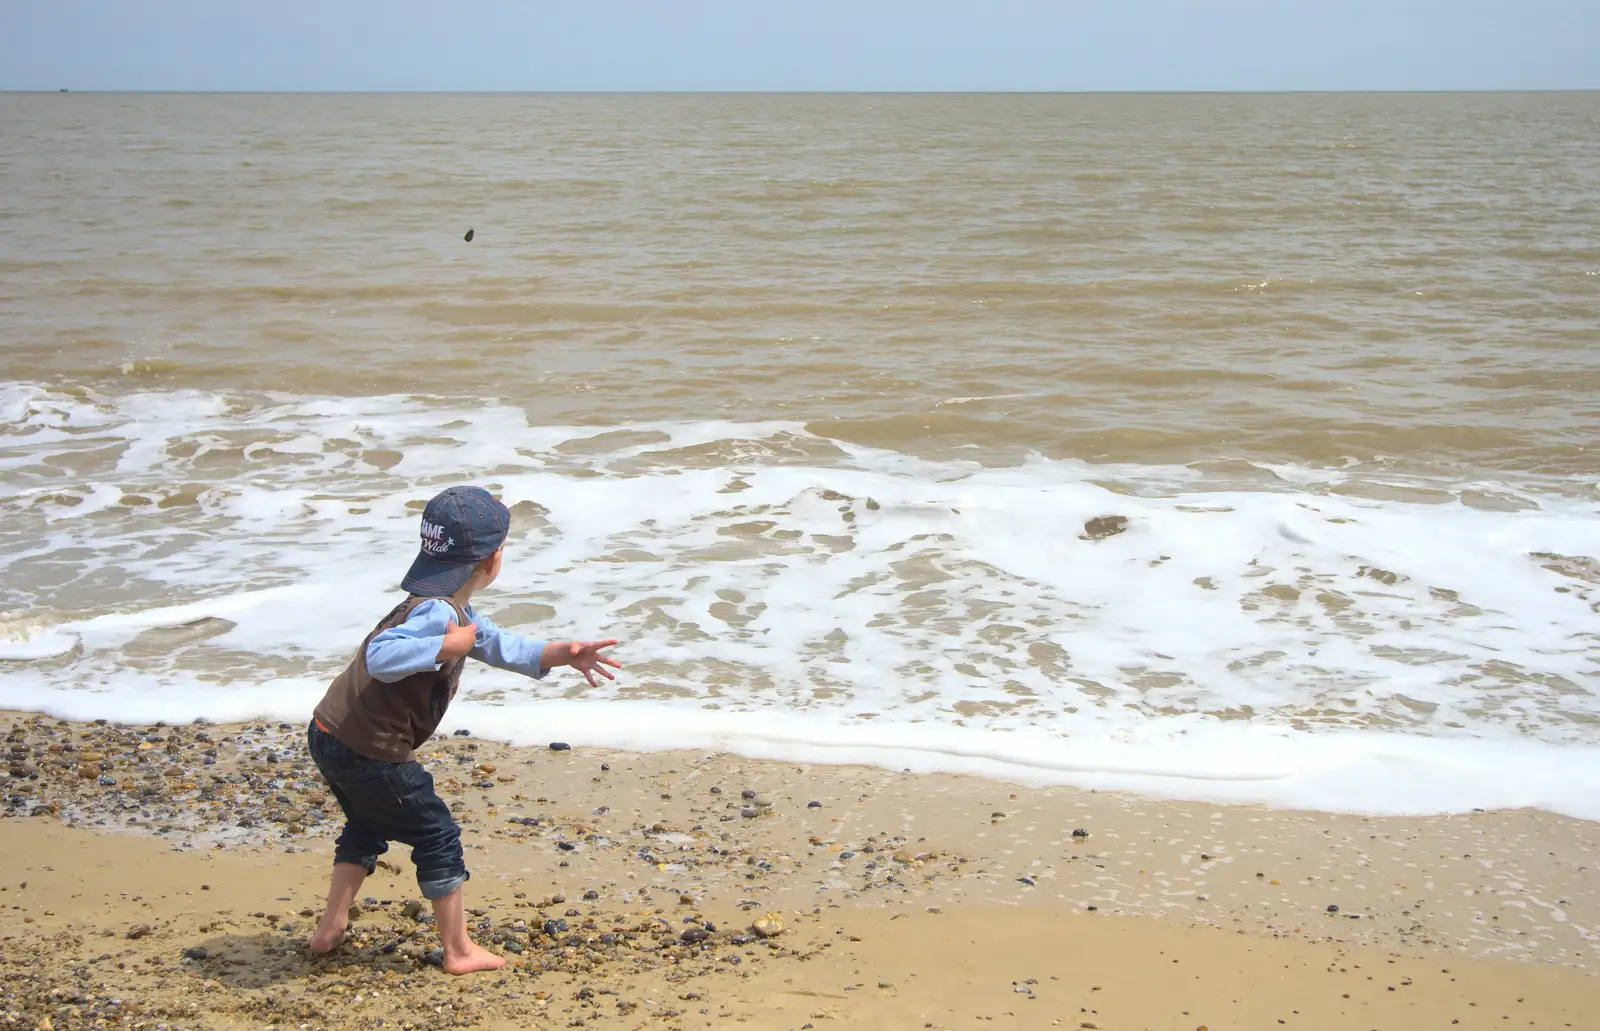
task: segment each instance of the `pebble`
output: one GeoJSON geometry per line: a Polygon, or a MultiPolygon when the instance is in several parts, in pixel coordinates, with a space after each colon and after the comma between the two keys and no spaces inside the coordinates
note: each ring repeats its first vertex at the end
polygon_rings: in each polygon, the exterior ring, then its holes
{"type": "Polygon", "coordinates": [[[822,803],[816,800],[808,801],[807,808],[822,808],[822,803]]]}
{"type": "Polygon", "coordinates": [[[1022,876],[1016,879],[1020,883],[1031,887],[1037,885],[1034,879],[1028,876],[1022,876]]]}
{"type": "Polygon", "coordinates": [[[549,743],[549,749],[552,751],[567,751],[572,749],[569,743],[558,741],[549,743]]]}
{"type": "Polygon", "coordinates": [[[471,737],[471,730],[463,728],[455,731],[453,736],[458,737],[471,737]]]}
{"type": "Polygon", "coordinates": [[[473,241],[475,236],[475,229],[469,228],[463,237],[464,241],[469,243],[473,241]]]}
{"type": "Polygon", "coordinates": [[[1079,828],[1073,830],[1071,836],[1075,839],[1084,839],[1090,836],[1088,831],[1085,829],[1079,828]]]}
{"type": "Polygon", "coordinates": [[[740,814],[743,818],[750,819],[754,819],[760,815],[760,810],[754,807],[747,807],[742,809],[740,814]]]}
{"type": "Polygon", "coordinates": [[[184,954],[185,958],[196,961],[202,961],[208,958],[209,954],[207,949],[199,947],[193,947],[185,950],[184,954]]]}
{"type": "Polygon", "coordinates": [[[773,938],[783,933],[785,926],[777,913],[769,912],[754,921],[752,931],[760,938],[773,938]]]}
{"type": "Polygon", "coordinates": [[[757,792],[752,789],[745,789],[741,791],[741,798],[747,800],[754,800],[757,796],[757,792]]]}
{"type": "Polygon", "coordinates": [[[1331,904],[1326,907],[1326,912],[1331,913],[1338,913],[1340,908],[1337,904],[1331,904]]]}
{"type": "Polygon", "coordinates": [[[402,916],[409,919],[418,920],[423,912],[423,907],[422,903],[416,900],[409,900],[404,905],[402,909],[402,916]]]}

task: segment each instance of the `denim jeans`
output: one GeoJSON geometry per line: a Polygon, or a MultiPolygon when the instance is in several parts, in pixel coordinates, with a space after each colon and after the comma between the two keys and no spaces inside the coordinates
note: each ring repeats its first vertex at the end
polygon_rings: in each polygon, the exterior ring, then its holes
{"type": "Polygon", "coordinates": [[[419,886],[425,899],[442,898],[459,888],[470,876],[465,866],[459,828],[446,804],[437,795],[432,777],[418,762],[392,763],[362,757],[312,722],[307,731],[309,752],[344,812],[347,823],[337,839],[334,862],[360,864],[371,874],[375,869],[377,857],[387,852],[390,840],[410,844],[419,886]]]}

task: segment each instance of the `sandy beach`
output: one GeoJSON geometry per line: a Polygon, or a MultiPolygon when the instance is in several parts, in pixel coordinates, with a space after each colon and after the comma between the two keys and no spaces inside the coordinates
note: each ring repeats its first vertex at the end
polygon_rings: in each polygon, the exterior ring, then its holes
{"type": "Polygon", "coordinates": [[[307,760],[300,728],[285,724],[117,727],[10,713],[0,901],[12,916],[0,938],[0,1028],[255,1028],[610,1027],[895,1028],[1054,1027],[1122,1029],[1600,1027],[1596,825],[1532,811],[1382,819],[1188,803],[857,767],[803,766],[714,755],[510,747],[476,735],[435,739],[423,755],[464,827],[477,937],[512,961],[503,973],[451,979],[429,963],[436,941],[404,850],[393,851],[365,886],[347,944],[327,958],[312,958],[303,945],[320,907],[339,813],[307,760]]]}
{"type": "MultiPolygon", "coordinates": [[[[0,825],[0,1029],[765,1028],[1444,1029],[1600,1027],[1600,476],[1600,253],[1581,228],[1600,224],[1600,92],[1574,93],[100,93],[69,80],[0,101],[0,732],[7,734],[0,825]],[[428,498],[457,483],[484,486],[511,511],[505,566],[477,616],[542,641],[619,638],[617,681],[472,668],[423,758],[464,827],[473,931],[506,970],[458,981],[432,965],[439,939],[403,849],[362,886],[347,943],[326,959],[309,955],[341,816],[307,760],[303,722],[398,593],[428,498]]],[[[988,16],[953,20],[952,61],[988,16]]],[[[1189,38],[1146,12],[1139,20],[1195,53],[1189,38]]],[[[833,63],[850,36],[817,34],[833,63]]],[[[29,45],[43,60],[94,49],[29,45]]],[[[1438,19],[1411,19],[1438,53],[1438,19]]],[[[1250,64],[1292,52],[1249,44],[1250,64]]],[[[1073,38],[1102,40],[1074,9],[1073,38]]]]}

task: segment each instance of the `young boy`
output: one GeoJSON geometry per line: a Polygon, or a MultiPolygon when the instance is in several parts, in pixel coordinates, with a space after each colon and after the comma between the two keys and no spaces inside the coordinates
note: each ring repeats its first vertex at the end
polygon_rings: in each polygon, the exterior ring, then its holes
{"type": "Polygon", "coordinates": [[[348,909],[391,840],[410,844],[422,895],[431,900],[443,946],[443,968],[453,975],[501,968],[506,961],[475,944],[468,934],[463,893],[468,876],[457,823],[435,790],[432,777],[413,757],[435,731],[455,694],[466,656],[539,679],[555,666],[571,665],[597,687],[596,673],[615,680],[608,668],[622,665],[601,652],[617,640],[545,643],[505,632],[472,609],[468,599],[498,577],[510,518],[506,507],[481,487],[453,487],[432,498],[422,516],[421,550],[401,585],[410,595],[372,630],[346,670],[330,686],[307,729],[310,752],[348,821],[337,841],[328,904],[309,945],[314,954],[328,953],[342,942],[348,923],[348,909]]]}

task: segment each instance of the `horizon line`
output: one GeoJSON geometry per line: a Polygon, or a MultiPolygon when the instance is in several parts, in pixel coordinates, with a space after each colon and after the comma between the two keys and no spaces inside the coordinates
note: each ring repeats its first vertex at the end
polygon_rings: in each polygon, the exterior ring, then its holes
{"type": "Polygon", "coordinates": [[[786,96],[845,95],[878,96],[936,95],[963,96],[1004,95],[1408,95],[1489,94],[1567,94],[1600,92],[1600,86],[1566,87],[1497,87],[1245,88],[819,88],[774,89],[720,88],[649,89],[639,88],[433,89],[417,88],[83,88],[62,87],[0,88],[0,94],[11,95],[78,93],[105,95],[446,95],[513,96],[558,95],[619,96],[786,96]]]}

